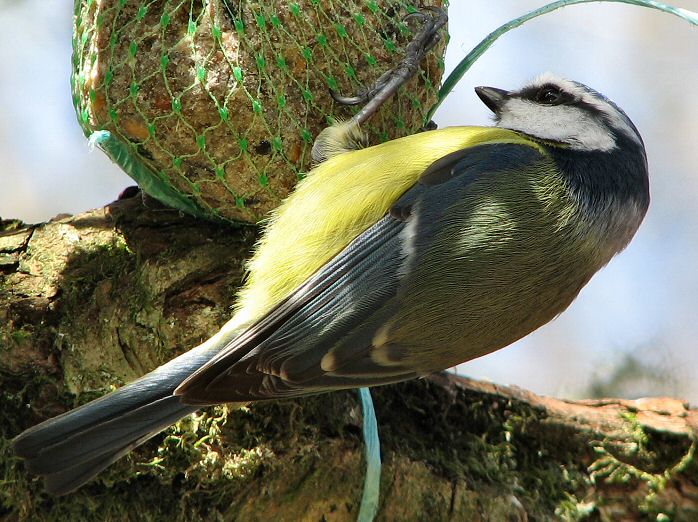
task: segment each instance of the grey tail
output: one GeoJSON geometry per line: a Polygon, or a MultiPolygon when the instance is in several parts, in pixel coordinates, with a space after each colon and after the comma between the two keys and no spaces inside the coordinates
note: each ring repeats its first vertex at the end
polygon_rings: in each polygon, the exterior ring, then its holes
{"type": "Polygon", "coordinates": [[[27,460],[27,470],[44,477],[47,491],[61,496],[78,488],[112,463],[181,418],[196,411],[199,407],[181,404],[178,397],[172,395],[175,388],[189,375],[209,360],[220,348],[206,343],[182,355],[141,378],[103,397],[28,429],[14,439],[12,445],[15,454],[27,460]]]}

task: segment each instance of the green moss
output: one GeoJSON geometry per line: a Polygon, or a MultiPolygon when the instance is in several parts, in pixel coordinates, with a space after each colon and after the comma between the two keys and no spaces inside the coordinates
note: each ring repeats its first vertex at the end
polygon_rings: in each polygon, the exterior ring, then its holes
{"type": "Polygon", "coordinates": [[[10,339],[16,344],[22,344],[29,340],[33,337],[33,333],[27,328],[19,328],[21,329],[13,330],[10,334],[10,339]]]}
{"type": "Polygon", "coordinates": [[[106,384],[121,384],[136,377],[142,369],[137,367],[137,361],[125,358],[128,352],[115,352],[114,346],[119,346],[119,339],[106,342],[104,348],[111,347],[111,351],[91,349],[96,343],[102,344],[106,336],[114,336],[123,317],[116,303],[130,303],[135,300],[134,308],[142,307],[144,289],[136,283],[137,257],[121,236],[110,234],[95,242],[72,252],[61,276],[61,295],[57,328],[56,347],[61,355],[64,378],[72,392],[88,390],[103,391],[106,384]]]}
{"type": "MultiPolygon", "coordinates": [[[[121,236],[110,235],[106,243],[93,243],[74,251],[66,264],[67,268],[62,274],[63,306],[67,307],[76,306],[84,306],[86,300],[92,298],[97,285],[104,280],[115,280],[125,273],[132,271],[135,267],[135,256],[121,236]]],[[[128,287],[124,286],[121,290],[128,287]]]]}
{"type": "MultiPolygon", "coordinates": [[[[2,472],[9,490],[3,501],[5,511],[19,514],[22,510],[38,520],[124,519],[136,508],[145,520],[259,520],[262,513],[267,519],[298,520],[307,514],[293,511],[304,505],[318,519],[328,513],[343,521],[355,518],[364,470],[359,405],[355,391],[329,394],[300,400],[260,403],[251,408],[212,407],[182,421],[100,474],[97,479],[68,497],[56,499],[43,495],[40,484],[29,481],[11,465],[2,472]]],[[[523,402],[461,390],[454,396],[432,382],[416,381],[374,390],[383,450],[382,502],[394,502],[385,507],[400,520],[400,513],[418,513],[426,520],[441,520],[453,515],[468,520],[475,512],[504,520],[523,509],[531,520],[597,520],[613,501],[613,487],[620,485],[634,492],[638,480],[649,483],[645,500],[638,508],[638,516],[680,519],[662,494],[661,483],[695,465],[692,448],[665,473],[652,474],[637,468],[629,478],[622,476],[633,467],[602,447],[611,441],[599,441],[596,463],[587,471],[577,443],[565,446],[566,435],[562,434],[560,448],[537,437],[542,413],[523,402]],[[591,489],[595,490],[593,502],[588,500],[591,489]]],[[[649,449],[656,443],[632,415],[627,418],[628,430],[649,449]]]]}
{"type": "Polygon", "coordinates": [[[30,373],[14,374],[0,372],[0,444],[0,520],[7,514],[12,514],[22,520],[35,520],[36,508],[34,500],[38,488],[33,484],[21,463],[12,453],[10,447],[11,439],[25,429],[50,416],[60,413],[70,398],[56,382],[41,374],[30,373]],[[29,408],[28,404],[33,398],[43,406],[39,409],[29,408]]]}
{"type": "Polygon", "coordinates": [[[550,450],[536,436],[535,423],[541,422],[540,413],[524,403],[492,397],[485,398],[467,391],[455,400],[443,389],[435,385],[429,386],[429,393],[424,394],[423,383],[408,382],[398,386],[405,392],[391,395],[389,400],[382,400],[381,389],[376,391],[376,405],[383,444],[430,464],[436,471],[452,480],[462,480],[472,489],[478,490],[484,487],[496,488],[498,495],[513,495],[521,502],[530,516],[547,516],[585,487],[585,470],[572,463],[577,455],[567,454],[560,465],[560,451],[551,457],[550,450]],[[395,397],[404,398],[405,404],[397,404],[395,397]]]}
{"type": "Polygon", "coordinates": [[[10,219],[4,220],[0,217],[0,232],[9,232],[18,230],[26,225],[20,220],[16,219],[10,219]]]}
{"type": "MultiPolygon", "coordinates": [[[[639,421],[636,412],[623,412],[621,416],[626,423],[628,442],[622,445],[611,441],[600,441],[594,448],[598,458],[589,466],[590,478],[599,490],[599,502],[603,503],[605,498],[604,489],[609,489],[609,497],[614,494],[613,487],[620,487],[635,493],[637,497],[636,506],[638,516],[659,520],[667,518],[673,520],[677,515],[675,502],[666,496],[665,492],[669,484],[687,472],[690,467],[695,466],[695,441],[686,440],[674,434],[647,430],[639,421]]],[[[683,520],[684,514],[677,519],[683,520]]]]}

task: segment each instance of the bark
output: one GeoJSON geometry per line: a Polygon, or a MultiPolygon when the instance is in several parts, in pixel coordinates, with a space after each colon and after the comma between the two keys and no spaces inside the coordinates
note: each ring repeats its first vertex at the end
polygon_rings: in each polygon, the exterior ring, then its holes
{"type": "MultiPolygon", "coordinates": [[[[364,467],[359,402],[355,391],[335,393],[302,400],[271,402],[240,410],[216,407],[184,420],[104,472],[96,480],[67,497],[50,498],[9,452],[9,440],[27,427],[95,397],[151,369],[210,336],[229,317],[235,289],[243,274],[243,262],[257,235],[253,227],[234,228],[199,222],[140,197],[129,197],[97,210],[35,226],[7,220],[0,225],[0,520],[355,520],[361,495],[364,467]]],[[[677,399],[567,401],[446,374],[373,390],[382,442],[383,467],[379,520],[698,520],[698,467],[694,458],[698,411],[677,399]]]]}

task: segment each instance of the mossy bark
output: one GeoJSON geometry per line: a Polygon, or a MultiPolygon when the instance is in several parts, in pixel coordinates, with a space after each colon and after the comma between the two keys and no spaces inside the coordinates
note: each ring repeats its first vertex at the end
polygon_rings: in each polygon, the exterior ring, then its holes
{"type": "MultiPolygon", "coordinates": [[[[233,228],[195,221],[140,197],[130,197],[94,211],[33,226],[11,221],[0,222],[0,520],[355,520],[362,491],[364,467],[359,401],[356,392],[335,393],[301,400],[271,402],[240,410],[216,406],[186,419],[120,461],[76,493],[60,498],[49,497],[9,452],[9,440],[28,426],[93,398],[149,370],[210,336],[229,317],[233,296],[243,274],[243,262],[257,235],[254,227],[233,228]]],[[[694,457],[698,412],[675,399],[581,401],[573,402],[541,397],[524,391],[444,374],[374,390],[384,462],[378,520],[698,520],[698,468],[694,457]]]]}

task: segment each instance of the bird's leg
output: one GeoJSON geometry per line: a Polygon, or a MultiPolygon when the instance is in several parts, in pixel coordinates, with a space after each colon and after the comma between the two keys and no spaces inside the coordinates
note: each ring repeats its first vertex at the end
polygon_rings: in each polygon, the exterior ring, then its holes
{"type": "Polygon", "coordinates": [[[426,7],[406,16],[405,20],[416,20],[422,23],[421,29],[416,34],[411,42],[407,45],[403,59],[393,68],[382,74],[373,85],[363,90],[355,96],[351,97],[339,95],[336,91],[330,91],[334,100],[343,105],[357,105],[365,102],[364,106],[352,119],[358,124],[362,124],[377,112],[381,105],[395,93],[401,85],[405,83],[417,73],[420,64],[427,52],[433,48],[441,39],[440,30],[446,25],[448,18],[446,13],[442,8],[426,7]]]}
{"type": "Polygon", "coordinates": [[[374,84],[352,97],[341,96],[335,91],[329,91],[336,102],[345,105],[357,105],[365,102],[365,106],[349,120],[325,128],[317,137],[313,145],[311,153],[314,162],[318,164],[335,155],[365,147],[367,139],[359,127],[374,115],[386,100],[393,96],[400,86],[407,82],[419,70],[419,66],[427,52],[437,44],[442,36],[438,33],[447,23],[447,14],[442,8],[426,7],[421,10],[406,16],[405,20],[418,20],[423,25],[405,49],[405,55],[398,65],[382,74],[374,84]]]}

